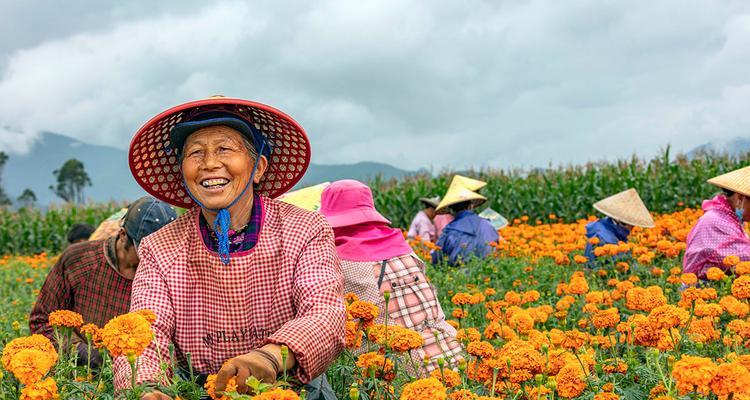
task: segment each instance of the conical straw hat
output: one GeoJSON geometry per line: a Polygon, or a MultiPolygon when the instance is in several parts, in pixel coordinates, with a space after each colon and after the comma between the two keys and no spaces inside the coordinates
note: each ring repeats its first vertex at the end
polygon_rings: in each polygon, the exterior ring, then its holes
{"type": "Polygon", "coordinates": [[[455,175],[452,180],[448,190],[442,200],[437,206],[436,211],[439,212],[452,205],[471,200],[475,201],[475,205],[481,204],[488,199],[474,191],[486,186],[485,182],[458,175],[455,175]]]}
{"type": "Polygon", "coordinates": [[[457,185],[468,189],[472,191],[476,191],[486,186],[487,184],[486,182],[474,179],[459,175],[455,175],[452,180],[450,186],[457,185]]]}
{"type": "Polygon", "coordinates": [[[316,211],[320,208],[321,200],[321,195],[323,191],[330,183],[328,181],[320,184],[289,192],[279,197],[280,201],[311,211],[316,211]]]}
{"type": "Polygon", "coordinates": [[[712,184],[721,188],[730,190],[734,192],[742,194],[746,196],[750,196],[750,166],[747,166],[721,175],[708,180],[708,183],[712,184]]]}
{"type": "Polygon", "coordinates": [[[594,208],[600,212],[612,218],[624,223],[645,228],[651,228],[655,226],[654,221],[648,210],[635,189],[632,188],[604,199],[594,204],[594,208]]]}

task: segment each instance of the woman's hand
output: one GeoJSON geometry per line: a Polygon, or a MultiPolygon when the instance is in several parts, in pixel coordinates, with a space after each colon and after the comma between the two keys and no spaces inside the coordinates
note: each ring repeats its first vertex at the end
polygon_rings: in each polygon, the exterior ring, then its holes
{"type": "Polygon", "coordinates": [[[140,400],[172,400],[172,398],[165,394],[159,391],[153,391],[143,395],[140,400]]]}
{"type": "Polygon", "coordinates": [[[216,382],[216,392],[223,392],[228,382],[232,377],[236,377],[237,387],[237,392],[241,394],[247,393],[248,389],[245,381],[252,376],[265,383],[274,383],[278,374],[283,370],[287,370],[293,367],[295,362],[294,356],[290,351],[286,361],[286,365],[281,365],[282,360],[280,346],[269,344],[260,349],[254,350],[244,355],[233,358],[227,361],[218,372],[216,382]]]}

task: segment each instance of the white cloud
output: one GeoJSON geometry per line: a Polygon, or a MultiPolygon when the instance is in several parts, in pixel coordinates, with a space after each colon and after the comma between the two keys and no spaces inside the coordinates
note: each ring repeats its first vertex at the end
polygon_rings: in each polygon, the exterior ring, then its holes
{"type": "Polygon", "coordinates": [[[470,7],[454,1],[410,1],[314,2],[219,2],[179,8],[179,13],[164,5],[158,12],[110,11],[109,23],[18,48],[6,56],[0,88],[0,110],[0,148],[22,151],[40,130],[57,131],[89,142],[126,147],[133,132],[152,115],[180,102],[219,93],[268,102],[295,117],[311,135],[315,162],[336,163],[376,160],[404,167],[533,166],[627,156],[635,152],[649,157],[670,142],[680,151],[709,141],[747,133],[750,78],[745,71],[750,57],[750,5],[744,2],[688,1],[675,0],[652,3],[582,1],[476,2],[470,7]]]}

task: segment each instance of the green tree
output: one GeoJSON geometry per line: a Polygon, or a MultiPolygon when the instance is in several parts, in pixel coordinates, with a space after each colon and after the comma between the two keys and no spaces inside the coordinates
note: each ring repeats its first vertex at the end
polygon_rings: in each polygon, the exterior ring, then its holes
{"type": "Polygon", "coordinates": [[[57,185],[49,187],[56,195],[65,201],[71,203],[83,203],[84,199],[84,187],[91,186],[91,182],[82,162],[74,158],[66,161],[60,169],[53,171],[57,181],[57,185]]]}
{"type": "Polygon", "coordinates": [[[17,199],[17,204],[22,207],[27,208],[31,208],[36,204],[37,198],[32,189],[26,188],[22,193],[17,199]]]}
{"type": "Polygon", "coordinates": [[[5,164],[9,158],[4,152],[0,151],[0,206],[6,206],[11,204],[10,198],[6,194],[2,185],[2,177],[3,171],[5,164]]]}

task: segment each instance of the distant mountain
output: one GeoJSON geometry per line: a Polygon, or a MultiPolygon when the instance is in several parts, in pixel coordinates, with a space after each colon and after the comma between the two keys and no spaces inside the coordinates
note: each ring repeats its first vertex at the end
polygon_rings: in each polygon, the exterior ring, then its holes
{"type": "MultiPolygon", "coordinates": [[[[132,177],[128,166],[126,151],[111,147],[86,144],[69,137],[53,133],[45,133],[28,154],[23,155],[11,154],[3,172],[2,183],[9,197],[14,200],[27,188],[34,191],[38,200],[38,204],[43,206],[53,202],[60,203],[60,201],[48,187],[56,182],[52,172],[59,168],[67,159],[76,158],[82,161],[93,185],[85,189],[85,196],[92,201],[133,200],[145,194],[132,177]]],[[[400,178],[412,173],[386,164],[371,162],[363,162],[349,165],[311,165],[298,187],[347,178],[351,179],[366,180],[381,175],[385,178],[400,178]]]]}
{"type": "Polygon", "coordinates": [[[750,152],[750,138],[739,137],[729,140],[714,141],[704,144],[693,149],[687,153],[688,158],[694,158],[702,154],[727,154],[731,156],[741,156],[750,152]]]}

